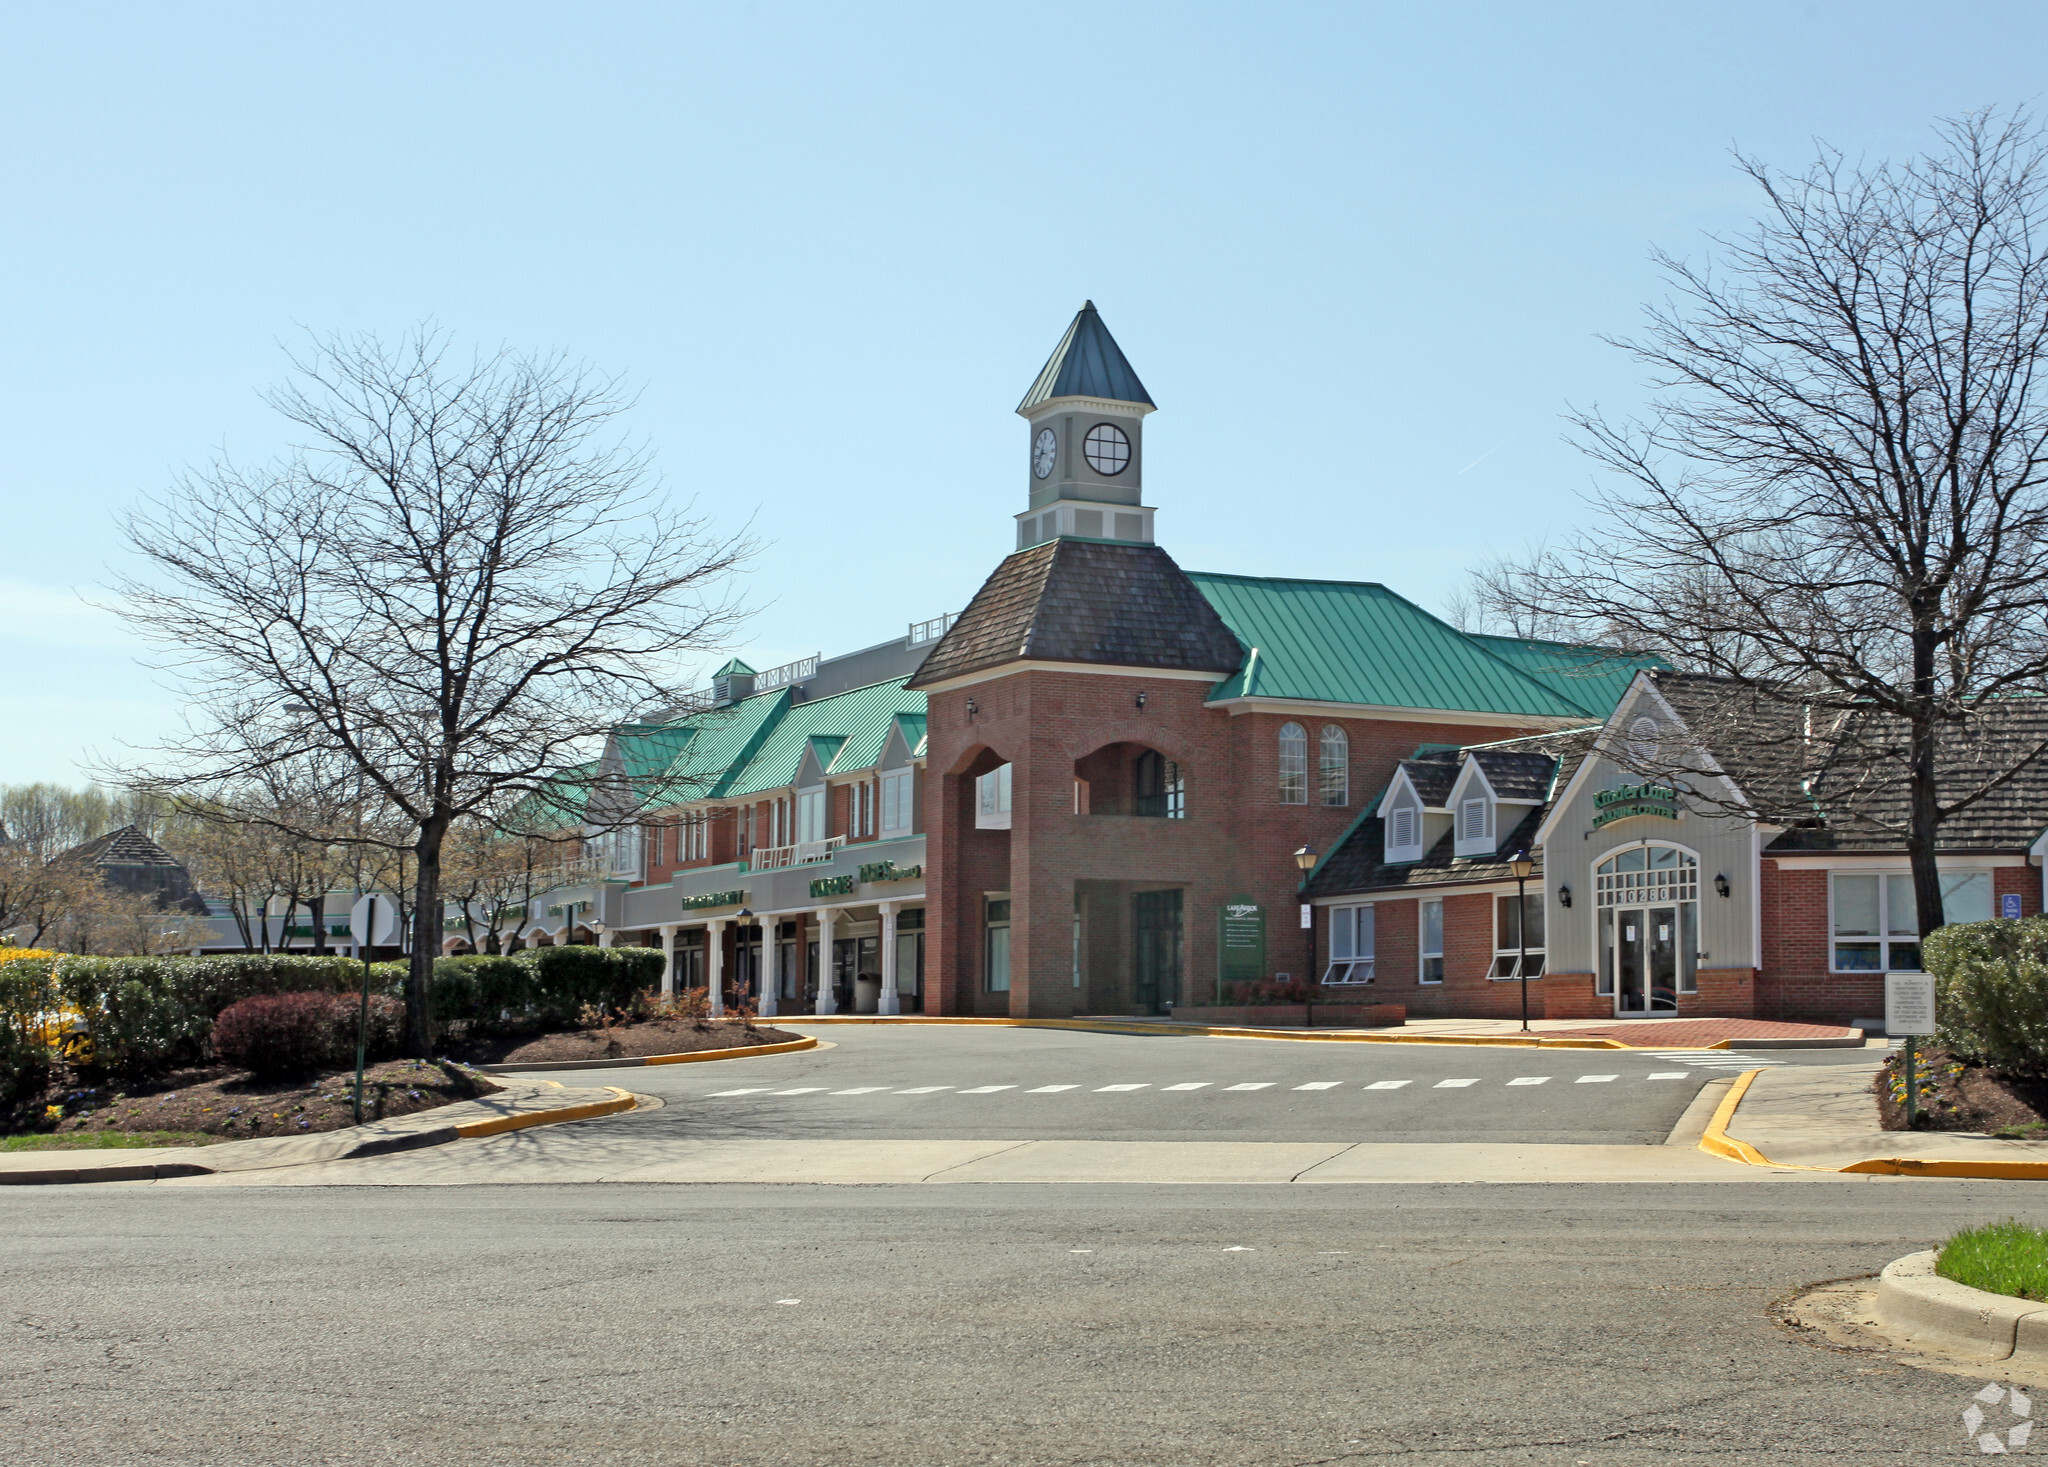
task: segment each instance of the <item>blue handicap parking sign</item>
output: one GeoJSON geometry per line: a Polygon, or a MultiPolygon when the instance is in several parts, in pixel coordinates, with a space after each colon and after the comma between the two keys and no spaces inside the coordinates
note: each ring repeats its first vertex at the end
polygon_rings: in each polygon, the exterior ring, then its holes
{"type": "Polygon", "coordinates": [[[2022,896],[2017,893],[2006,893],[2001,895],[2001,917],[2009,919],[2019,919],[2022,915],[2022,896]]]}

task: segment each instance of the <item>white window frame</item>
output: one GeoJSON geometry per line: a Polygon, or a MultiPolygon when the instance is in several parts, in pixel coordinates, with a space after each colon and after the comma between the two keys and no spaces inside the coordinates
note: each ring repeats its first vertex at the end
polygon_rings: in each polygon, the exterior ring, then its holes
{"type": "Polygon", "coordinates": [[[1374,903],[1329,907],[1330,922],[1329,961],[1321,982],[1327,986],[1359,986],[1373,983],[1376,945],[1376,913],[1374,903]]]}
{"type": "MultiPolygon", "coordinates": [[[[1921,944],[1911,871],[1887,867],[1846,867],[1829,869],[1827,918],[1830,974],[1872,976],[1886,973],[1922,971],[1919,950],[1921,944]],[[1869,936],[1843,935],[1837,932],[1837,883],[1842,878],[1876,878],[1878,886],[1877,934],[1869,936]],[[1841,967],[1837,958],[1840,946],[1878,946],[1880,963],[1877,967],[1841,967]],[[1894,931],[1894,904],[1902,902],[1913,932],[1894,931]],[[1895,961],[1893,948],[1912,949],[1915,960],[1909,967],[1895,961]]],[[[1985,920],[1997,913],[1997,896],[1993,874],[1987,870],[1937,870],[1943,889],[1944,918],[1951,922],[1985,920]],[[1951,911],[1950,902],[1965,884],[1980,884],[1986,900],[1985,917],[1951,911]]]]}
{"type": "Polygon", "coordinates": [[[883,836],[910,834],[914,825],[914,799],[913,772],[910,768],[883,773],[879,779],[881,808],[880,831],[883,836]]]}
{"type": "MultiPolygon", "coordinates": [[[[1503,914],[1515,900],[1515,892],[1496,892],[1493,912],[1495,957],[1488,976],[1495,980],[1516,979],[1521,976],[1520,963],[1523,950],[1519,942],[1509,944],[1503,914]]],[[[1547,936],[1547,911],[1542,890],[1526,893],[1521,920],[1526,923],[1530,911],[1536,912],[1547,936]]],[[[1540,978],[1545,970],[1546,946],[1540,940],[1527,948],[1529,978],[1540,978]]]]}
{"type": "Polygon", "coordinates": [[[1012,829],[1013,766],[1006,762],[976,778],[975,826],[979,829],[1012,829]]]}
{"type": "Polygon", "coordinates": [[[1347,732],[1338,724],[1324,724],[1318,735],[1318,798],[1321,806],[1333,808],[1348,806],[1349,801],[1349,742],[1347,732]]]}
{"type": "Polygon", "coordinates": [[[794,843],[801,844],[822,841],[828,838],[830,818],[829,803],[829,788],[823,784],[797,791],[794,843]]]}
{"type": "Polygon", "coordinates": [[[1465,795],[1459,800],[1455,815],[1454,856],[1492,855],[1496,844],[1495,829],[1496,823],[1495,802],[1483,793],[1465,795]],[[1479,833],[1470,835],[1465,832],[1476,810],[1479,833]]]}
{"type": "Polygon", "coordinates": [[[1424,854],[1423,843],[1424,811],[1411,791],[1403,791],[1400,798],[1383,812],[1384,859],[1388,864],[1407,863],[1421,860],[1424,854]],[[1411,841],[1397,843],[1398,826],[1395,818],[1401,815],[1408,816],[1411,841]]]}
{"type": "Polygon", "coordinates": [[[1285,805],[1308,805],[1308,736],[1304,725],[1290,721],[1282,725],[1276,737],[1278,769],[1278,803],[1285,805]]]}
{"type": "Polygon", "coordinates": [[[1418,904],[1418,983],[1426,985],[1439,985],[1444,982],[1445,972],[1444,946],[1445,942],[1445,904],[1443,899],[1422,899],[1418,904]],[[1436,909],[1436,947],[1432,952],[1429,945],[1430,908],[1436,909]],[[1434,976],[1431,976],[1431,962],[1435,964],[1434,976]]]}

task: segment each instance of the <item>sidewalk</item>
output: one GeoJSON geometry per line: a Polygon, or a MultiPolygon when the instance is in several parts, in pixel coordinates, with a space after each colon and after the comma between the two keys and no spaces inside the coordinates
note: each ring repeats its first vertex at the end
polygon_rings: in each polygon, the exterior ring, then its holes
{"type": "Polygon", "coordinates": [[[1727,1137],[1754,1149],[1768,1164],[1830,1170],[1897,1174],[2048,1179],[2048,1142],[2004,1141],[1980,1133],[1886,1131],[1879,1124],[1871,1086],[1875,1065],[1852,1064],[1773,1069],[1756,1073],[1724,1126],[1727,1137]]]}
{"type": "MultiPolygon", "coordinates": [[[[1885,1047],[1886,1040],[1867,1040],[1860,1029],[1735,1017],[1650,1019],[1532,1019],[1525,1033],[1518,1018],[1417,1018],[1397,1027],[1365,1028],[1338,1026],[1228,1026],[1229,1033],[1360,1037],[1383,1041],[1439,1042],[1462,1039],[1496,1042],[1550,1043],[1592,1040],[1620,1047],[1650,1049],[1740,1047],[1759,1049],[1792,1048],[1885,1047]]],[[[1206,1033],[1226,1032],[1219,1026],[1203,1026],[1166,1017],[1094,1015],[1067,1021],[1017,1021],[1031,1023],[1133,1026],[1206,1033]]],[[[800,1016],[777,1020],[784,1025],[850,1021],[837,1015],[821,1020],[800,1016]]],[[[879,1022],[934,1022],[908,1016],[879,1022]]],[[[855,1022],[878,1022],[863,1016],[855,1022]]]]}
{"type": "Polygon", "coordinates": [[[311,1135],[261,1138],[184,1147],[0,1153],[0,1185],[151,1180],[299,1167],[432,1147],[467,1137],[484,1137],[531,1126],[592,1117],[633,1107],[631,1095],[614,1087],[569,1088],[552,1081],[501,1080],[503,1088],[492,1095],[402,1117],[311,1135]]]}

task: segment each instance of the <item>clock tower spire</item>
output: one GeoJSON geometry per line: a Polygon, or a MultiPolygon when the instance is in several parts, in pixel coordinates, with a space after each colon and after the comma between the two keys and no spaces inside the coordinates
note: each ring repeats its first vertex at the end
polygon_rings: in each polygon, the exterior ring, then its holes
{"type": "Polygon", "coordinates": [[[1016,410],[1029,424],[1028,508],[1017,517],[1019,550],[1061,537],[1143,544],[1153,544],[1153,509],[1142,504],[1142,420],[1156,407],[1090,300],[1080,310],[1016,410]]]}

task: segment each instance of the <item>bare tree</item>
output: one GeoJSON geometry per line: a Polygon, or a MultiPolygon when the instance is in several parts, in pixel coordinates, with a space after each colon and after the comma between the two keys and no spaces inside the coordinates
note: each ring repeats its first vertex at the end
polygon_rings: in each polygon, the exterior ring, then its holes
{"type": "Polygon", "coordinates": [[[129,789],[218,799],[278,769],[337,760],[361,776],[365,794],[401,824],[396,834],[366,823],[364,838],[409,856],[413,889],[407,1044],[427,1053],[427,976],[439,945],[441,849],[451,825],[545,787],[550,772],[589,758],[612,724],[676,702],[681,661],[717,648],[739,617],[723,587],[750,547],[663,503],[645,455],[607,436],[627,403],[615,384],[555,359],[499,354],[456,365],[441,338],[421,332],[393,349],[372,338],[330,339],[293,363],[295,378],[268,400],[309,439],[291,458],[251,473],[220,461],[124,521],[125,538],[153,570],[119,584],[121,612],[160,648],[195,700],[186,733],[119,777],[129,789]]]}
{"type": "MultiPolygon", "coordinates": [[[[1490,604],[1567,621],[1694,671],[1734,680],[1782,709],[1773,723],[1833,767],[1837,787],[1892,785],[1891,808],[1908,846],[1923,934],[1943,924],[1935,857],[1941,827],[2041,760],[2044,740],[2013,712],[2048,689],[2048,382],[2048,240],[2042,135],[2023,114],[1980,113],[1941,126],[1936,150],[1906,162],[1856,163],[1829,149],[1797,176],[1745,157],[1740,165],[1764,197],[1760,221],[1740,238],[1714,239],[1719,261],[1696,266],[1659,253],[1676,298],[1650,310],[1646,334],[1621,344],[1649,367],[1659,405],[1645,421],[1612,422],[1593,411],[1573,416],[1583,449],[1618,477],[1592,500],[1597,521],[1576,539],[1485,578],[1490,604]]],[[[1811,776],[1778,782],[1790,801],[1811,800],[1811,776]]]]}

